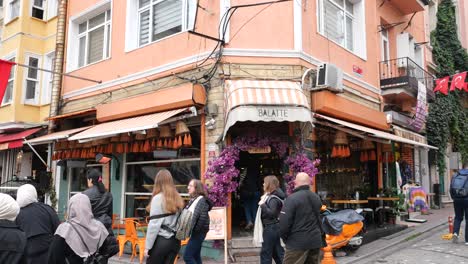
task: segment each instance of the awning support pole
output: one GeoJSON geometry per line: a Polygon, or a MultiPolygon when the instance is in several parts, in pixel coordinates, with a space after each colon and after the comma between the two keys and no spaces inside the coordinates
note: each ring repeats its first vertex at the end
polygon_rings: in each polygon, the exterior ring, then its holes
{"type": "Polygon", "coordinates": [[[73,75],[66,73],[62,73],[46,69],[42,68],[35,67],[19,63],[14,63],[17,65],[21,67],[29,68],[31,69],[43,71],[55,74],[58,74],[72,78],[74,78],[91,82],[97,83],[99,84],[103,82],[100,80],[95,80],[83,77],[73,75]]]}
{"type": "Polygon", "coordinates": [[[48,165],[38,153],[32,145],[24,138],[23,137],[24,142],[28,145],[35,154],[41,161],[46,167],[48,172],[49,170],[50,172],[50,167],[48,165]]]}

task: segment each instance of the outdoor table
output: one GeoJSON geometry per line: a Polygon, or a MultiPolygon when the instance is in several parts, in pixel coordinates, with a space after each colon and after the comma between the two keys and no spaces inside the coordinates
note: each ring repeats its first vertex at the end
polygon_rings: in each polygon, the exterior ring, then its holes
{"type": "Polygon", "coordinates": [[[372,208],[377,215],[377,217],[379,225],[383,225],[383,222],[385,222],[385,210],[390,210],[386,208],[388,208],[392,206],[386,207],[385,206],[384,202],[392,202],[392,203],[400,200],[400,198],[398,197],[367,197],[368,200],[373,201],[379,201],[379,207],[380,205],[382,209],[377,212],[377,210],[378,206],[373,206],[372,208]]]}
{"type": "Polygon", "coordinates": [[[355,205],[359,208],[360,205],[363,204],[367,204],[368,202],[368,200],[332,200],[331,203],[336,204],[343,204],[346,208],[346,206],[351,204],[355,205]]]}

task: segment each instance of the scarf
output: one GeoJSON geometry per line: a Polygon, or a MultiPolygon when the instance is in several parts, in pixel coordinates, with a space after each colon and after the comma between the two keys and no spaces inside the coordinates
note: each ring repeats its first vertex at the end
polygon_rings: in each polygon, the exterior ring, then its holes
{"type": "Polygon", "coordinates": [[[4,220],[15,221],[16,218],[20,210],[20,208],[16,201],[9,195],[2,193],[0,193],[0,220],[4,220]]]}
{"type": "Polygon", "coordinates": [[[80,193],[71,197],[68,204],[68,221],[59,225],[55,233],[65,239],[66,242],[74,252],[74,253],[83,258],[93,254],[101,247],[108,235],[108,232],[102,223],[94,219],[89,198],[85,195],[80,193]],[[82,238],[76,233],[77,230],[82,238]],[[84,242],[87,246],[87,247],[82,243],[84,242]],[[87,248],[89,248],[89,253],[87,249],[87,248]]]}
{"type": "Polygon", "coordinates": [[[38,201],[37,198],[37,192],[34,186],[30,184],[25,184],[18,188],[17,192],[17,196],[16,200],[19,206],[22,208],[30,204],[38,201]]]}

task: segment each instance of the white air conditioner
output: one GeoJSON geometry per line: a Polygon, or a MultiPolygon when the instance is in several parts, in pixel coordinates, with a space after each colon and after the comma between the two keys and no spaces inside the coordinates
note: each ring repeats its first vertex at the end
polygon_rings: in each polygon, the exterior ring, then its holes
{"type": "Polygon", "coordinates": [[[336,93],[343,93],[343,71],[335,65],[328,63],[320,64],[317,70],[316,87],[310,90],[317,90],[326,89],[336,93]]]}

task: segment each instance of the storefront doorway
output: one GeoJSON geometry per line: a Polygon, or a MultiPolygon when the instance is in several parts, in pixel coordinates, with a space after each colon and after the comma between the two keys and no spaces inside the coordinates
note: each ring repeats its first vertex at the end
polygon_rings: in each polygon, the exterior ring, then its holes
{"type": "MultiPolygon", "coordinates": [[[[237,237],[252,236],[253,230],[253,226],[248,223],[255,223],[255,217],[258,207],[258,202],[263,194],[263,181],[264,177],[271,175],[277,176],[280,183],[280,187],[285,191],[285,185],[283,176],[287,171],[287,166],[285,165],[284,158],[274,151],[274,147],[256,148],[253,147],[247,151],[241,151],[236,166],[240,173],[238,179],[239,186],[232,197],[232,236],[237,237]],[[249,215],[249,210],[256,213],[249,215]]],[[[231,135],[234,141],[236,137],[254,137],[259,139],[269,137],[282,137],[287,143],[289,125],[287,122],[279,123],[257,122],[243,122],[232,129],[231,135]]]]}

